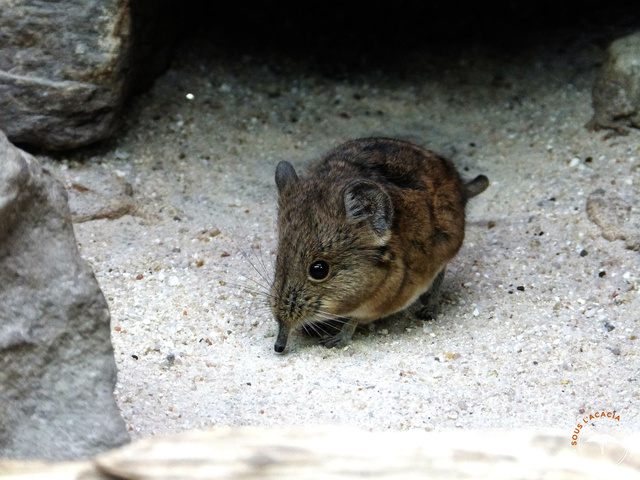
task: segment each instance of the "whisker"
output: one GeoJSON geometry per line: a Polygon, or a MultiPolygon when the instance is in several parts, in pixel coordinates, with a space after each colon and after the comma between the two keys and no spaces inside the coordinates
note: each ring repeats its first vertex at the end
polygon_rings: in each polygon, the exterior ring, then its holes
{"type": "Polygon", "coordinates": [[[275,297],[270,293],[271,289],[249,278],[246,279],[251,281],[257,285],[255,286],[250,285],[232,282],[227,282],[225,281],[223,286],[228,286],[236,288],[242,290],[248,290],[266,297],[275,297]]]}
{"type": "Polygon", "coordinates": [[[275,298],[273,296],[268,293],[262,291],[256,290],[246,286],[235,284],[237,285],[231,284],[227,284],[243,292],[248,293],[253,296],[257,296],[266,301],[271,298],[275,298]]]}
{"type": "Polygon", "coordinates": [[[331,326],[333,327],[336,323],[341,324],[345,323],[333,318],[315,318],[317,319],[313,322],[319,324],[331,326]]]}
{"type": "Polygon", "coordinates": [[[304,330],[309,334],[311,330],[316,334],[322,336],[330,336],[336,332],[341,330],[342,326],[349,320],[338,315],[332,314],[323,310],[317,310],[314,316],[311,320],[306,322],[303,326],[304,330]]]}
{"type": "Polygon", "coordinates": [[[322,334],[326,335],[330,335],[322,326],[322,324],[317,322],[305,322],[307,323],[303,324],[303,328],[307,329],[307,327],[311,328],[316,335],[322,336],[322,334]]]}
{"type": "MultiPolygon", "coordinates": [[[[255,249],[250,246],[250,250],[254,256],[257,262],[262,268],[262,272],[258,269],[255,263],[251,261],[251,260],[244,250],[239,247],[234,237],[231,238],[233,242],[240,252],[246,261],[250,263],[250,264],[256,272],[267,284],[271,284],[272,280],[264,262],[264,259],[255,252],[255,249]]],[[[237,226],[244,231],[237,218],[236,219],[237,226]]]]}
{"type": "MultiPolygon", "coordinates": [[[[248,285],[232,284],[226,283],[254,295],[257,295],[268,301],[276,298],[271,292],[271,283],[267,276],[262,274],[256,265],[247,255],[242,249],[238,249],[245,260],[250,264],[254,271],[258,274],[262,281],[258,281],[250,276],[246,277],[246,281],[253,283],[256,287],[251,287],[248,285]]],[[[234,239],[234,243],[238,248],[238,246],[234,239]]],[[[262,264],[263,268],[266,268],[263,262],[262,264]]]]}
{"type": "Polygon", "coordinates": [[[265,284],[250,277],[243,277],[246,281],[250,281],[265,291],[270,291],[271,289],[271,284],[265,284]]]}
{"type": "Polygon", "coordinates": [[[261,288],[268,292],[271,290],[269,286],[264,285],[249,277],[246,279],[251,281],[261,288]]]}
{"type": "Polygon", "coordinates": [[[346,323],[347,320],[344,319],[345,317],[338,315],[322,310],[317,310],[317,314],[318,313],[322,315],[324,319],[329,320],[338,320],[342,322],[340,323],[346,323]]]}
{"type": "MultiPolygon", "coordinates": [[[[273,268],[267,268],[267,266],[264,259],[263,252],[262,248],[258,248],[259,254],[255,250],[252,244],[251,249],[252,253],[253,251],[254,256],[260,263],[266,279],[269,284],[273,283],[273,279],[271,276],[271,272],[273,272],[273,268]]],[[[257,246],[261,247],[260,245],[257,246]]]]}
{"type": "Polygon", "coordinates": [[[302,325],[302,329],[304,332],[306,334],[310,336],[314,333],[318,333],[315,331],[315,327],[311,324],[313,323],[306,323],[302,325]]]}
{"type": "Polygon", "coordinates": [[[250,265],[260,278],[268,284],[270,284],[270,279],[262,272],[261,272],[244,251],[244,250],[239,247],[235,240],[235,239],[232,238],[232,240],[239,252],[243,257],[250,265]]]}

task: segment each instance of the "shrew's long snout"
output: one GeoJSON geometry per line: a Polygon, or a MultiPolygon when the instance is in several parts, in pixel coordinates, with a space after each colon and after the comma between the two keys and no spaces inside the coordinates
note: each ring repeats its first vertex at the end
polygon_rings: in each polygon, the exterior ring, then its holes
{"type": "Polygon", "coordinates": [[[274,347],[275,352],[280,353],[284,352],[287,342],[290,329],[281,323],[279,325],[279,329],[276,341],[274,347]]]}

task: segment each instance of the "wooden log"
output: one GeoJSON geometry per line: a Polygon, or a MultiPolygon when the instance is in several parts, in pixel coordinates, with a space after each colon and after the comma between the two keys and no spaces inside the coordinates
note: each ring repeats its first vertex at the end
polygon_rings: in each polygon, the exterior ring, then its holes
{"type": "MultiPolygon", "coordinates": [[[[305,480],[310,479],[343,480],[367,478],[412,480],[417,479],[500,479],[623,480],[640,478],[640,458],[628,454],[620,464],[608,457],[582,457],[570,443],[570,433],[559,431],[538,432],[526,431],[450,431],[430,433],[419,431],[393,432],[372,432],[337,426],[333,427],[259,427],[221,428],[204,431],[191,431],[171,436],[151,437],[100,455],[91,462],[53,465],[0,462],[0,479],[5,480],[102,480],[127,479],[146,480],[191,479],[256,480],[305,480]]],[[[640,437],[635,436],[635,446],[640,437]]]]}

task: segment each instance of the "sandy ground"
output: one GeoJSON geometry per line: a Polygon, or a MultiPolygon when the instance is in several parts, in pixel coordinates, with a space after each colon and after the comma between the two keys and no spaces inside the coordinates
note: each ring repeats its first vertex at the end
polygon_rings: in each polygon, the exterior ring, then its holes
{"type": "Polygon", "coordinates": [[[75,224],[80,250],[93,268],[111,307],[113,340],[119,372],[115,395],[133,438],[212,425],[348,424],[376,430],[529,427],[566,429],[568,442],[577,418],[595,411],[616,411],[624,428],[640,430],[640,253],[626,249],[624,241],[607,241],[585,212],[588,195],[600,187],[640,198],[640,133],[612,138],[583,128],[592,115],[590,88],[604,49],[589,42],[526,49],[512,54],[477,48],[405,55],[390,69],[329,76],[279,56],[227,56],[203,40],[192,40],[150,91],[132,100],[120,138],[106,145],[54,158],[40,155],[41,160],[69,187],[72,204],[108,205],[128,181],[133,188],[133,214],[75,224]],[[492,186],[469,204],[466,244],[447,270],[443,311],[437,321],[425,323],[403,313],[358,331],[349,347],[332,351],[301,335],[292,335],[285,355],[273,353],[276,326],[261,295],[270,277],[276,249],[274,168],[284,158],[301,170],[323,151],[350,139],[374,134],[408,139],[450,157],[468,178],[484,172],[492,186]]]}

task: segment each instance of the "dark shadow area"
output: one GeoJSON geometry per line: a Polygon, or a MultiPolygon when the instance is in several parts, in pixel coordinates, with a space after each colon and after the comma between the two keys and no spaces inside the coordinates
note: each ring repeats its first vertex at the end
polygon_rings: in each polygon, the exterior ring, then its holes
{"type": "Polygon", "coordinates": [[[405,0],[394,2],[351,2],[346,4],[333,1],[309,4],[289,2],[241,2],[225,4],[223,9],[208,2],[190,0],[189,31],[204,35],[229,52],[252,54],[279,53],[307,64],[311,63],[328,75],[349,71],[393,66],[405,53],[420,49],[467,48],[483,44],[512,54],[538,43],[548,43],[550,47],[557,48],[581,35],[587,35],[604,47],[611,39],[640,27],[639,7],[629,7],[629,2],[560,2],[544,1],[531,3],[512,1],[484,2],[424,2],[405,0]]]}
{"type": "MultiPolygon", "coordinates": [[[[591,72],[611,41],[640,29],[640,7],[629,7],[627,2],[557,2],[545,1],[533,3],[507,1],[471,3],[399,1],[391,5],[385,2],[354,2],[343,4],[334,1],[310,4],[287,2],[229,2],[222,4],[200,0],[172,1],[133,0],[134,43],[129,94],[136,96],[148,90],[158,76],[172,66],[182,73],[172,81],[188,90],[191,80],[183,73],[204,68],[214,78],[218,67],[242,73],[252,84],[261,83],[268,96],[276,98],[282,91],[279,85],[285,79],[315,76],[338,81],[359,81],[380,86],[405,82],[409,86],[422,82],[426,78],[437,78],[448,84],[455,82],[461,93],[472,91],[484,71],[494,71],[496,63],[507,67],[493,76],[493,85],[511,89],[509,69],[528,75],[531,63],[557,64],[560,53],[577,52],[571,61],[582,66],[576,72],[591,72]],[[581,52],[595,49],[599,54],[583,61],[581,52]]],[[[79,157],[98,156],[114,148],[118,134],[109,139],[76,150],[79,157]]],[[[120,115],[121,119],[128,117],[133,100],[129,97],[128,105],[120,115]]],[[[44,153],[35,146],[19,145],[34,153],[44,153]]],[[[49,152],[53,157],[62,158],[69,154],[49,152]]],[[[120,133],[128,126],[120,125],[120,133]]]]}

